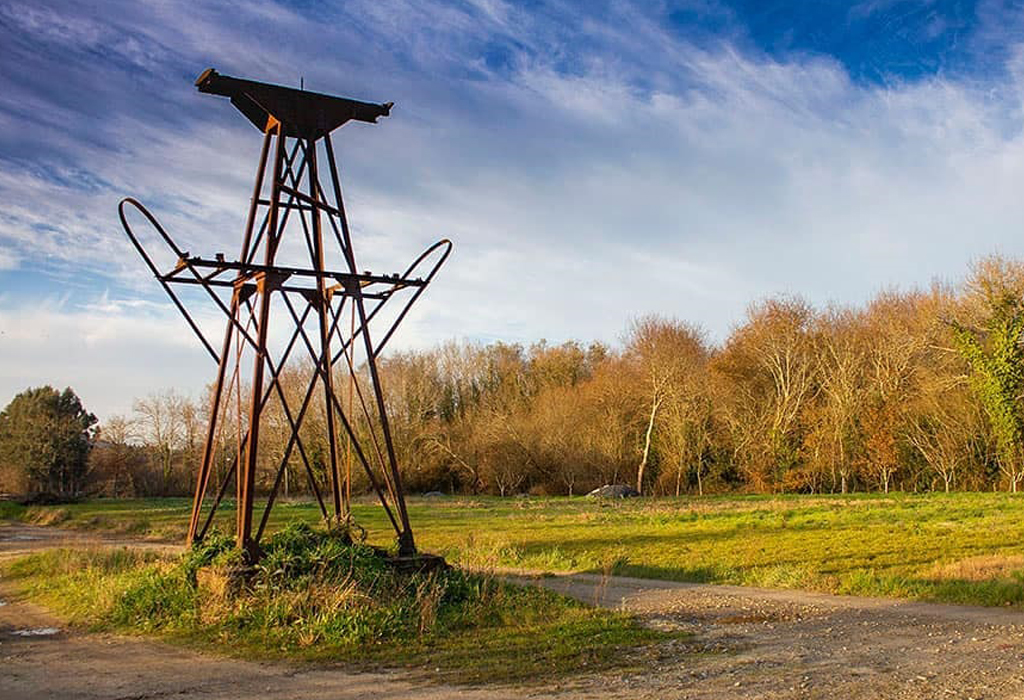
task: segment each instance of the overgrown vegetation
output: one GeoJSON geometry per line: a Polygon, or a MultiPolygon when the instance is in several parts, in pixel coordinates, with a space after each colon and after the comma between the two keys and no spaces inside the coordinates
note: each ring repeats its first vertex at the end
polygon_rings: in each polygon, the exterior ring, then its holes
{"type": "MultiPolygon", "coordinates": [[[[907,494],[826,496],[714,496],[602,502],[581,498],[484,498],[410,499],[410,513],[420,547],[456,562],[485,568],[508,567],[547,571],[592,571],[677,580],[793,588],[852,594],[892,596],[960,603],[1021,606],[1024,598],[1021,574],[1024,569],[1024,499],[1008,493],[907,494]]],[[[183,537],[190,504],[184,499],[154,499],[146,501],[100,501],[56,507],[20,508],[10,516],[44,522],[53,517],[65,526],[183,537]]],[[[363,502],[354,505],[355,518],[370,532],[370,541],[386,545],[393,535],[380,507],[363,502]]],[[[269,526],[273,532],[296,518],[315,524],[319,516],[315,503],[286,501],[276,507],[269,526]]],[[[226,509],[219,523],[229,526],[231,511],[226,509]]]]}
{"type": "Polygon", "coordinates": [[[995,443],[999,467],[1014,493],[1024,476],[1024,409],[1020,406],[1024,390],[1024,299],[1015,285],[1004,279],[1012,271],[1004,266],[997,266],[988,275],[976,280],[977,291],[989,311],[981,327],[970,327],[955,321],[951,322],[955,344],[973,369],[971,380],[978,398],[985,412],[995,443]]]}
{"type": "Polygon", "coordinates": [[[238,654],[340,662],[358,665],[411,665],[445,678],[464,681],[527,680],[628,663],[628,649],[668,638],[619,613],[597,610],[537,588],[513,586],[490,577],[454,569],[419,575],[397,574],[372,547],[351,543],[300,523],[284,528],[266,541],[265,554],[245,590],[234,596],[218,595],[195,583],[198,569],[209,566],[232,566],[239,557],[229,538],[213,537],[179,559],[171,560],[135,550],[53,551],[27,557],[11,565],[8,573],[23,590],[76,623],[100,629],[153,633],[172,639],[209,644],[238,654]]]}

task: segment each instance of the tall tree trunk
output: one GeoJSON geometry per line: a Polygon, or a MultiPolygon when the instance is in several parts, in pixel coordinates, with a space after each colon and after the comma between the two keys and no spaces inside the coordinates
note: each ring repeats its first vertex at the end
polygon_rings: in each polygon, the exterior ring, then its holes
{"type": "Polygon", "coordinates": [[[645,471],[649,456],[652,436],[656,415],[658,409],[661,401],[660,397],[652,400],[652,406],[645,436],[645,442],[641,461],[638,468],[636,489],[638,493],[643,494],[643,480],[645,471]]]}

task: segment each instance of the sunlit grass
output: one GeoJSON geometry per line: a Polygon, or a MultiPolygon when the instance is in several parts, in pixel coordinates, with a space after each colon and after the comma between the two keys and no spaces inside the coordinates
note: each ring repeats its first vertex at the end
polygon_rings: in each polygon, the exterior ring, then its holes
{"type": "MultiPolygon", "coordinates": [[[[884,595],[987,605],[1021,605],[1024,546],[1024,496],[1001,493],[826,496],[731,496],[601,502],[583,498],[410,498],[410,513],[419,547],[476,567],[510,567],[549,571],[605,571],[612,565],[616,573],[650,578],[794,588],[863,595],[884,595]],[[978,557],[993,557],[987,566],[979,566],[978,557]]],[[[60,506],[62,526],[98,528],[182,538],[190,504],[185,498],[152,500],[102,501],[60,506]]],[[[368,532],[372,543],[388,544],[392,536],[381,508],[368,501],[355,504],[354,517],[368,532]]],[[[316,522],[318,515],[315,503],[278,503],[271,518],[271,530],[293,519],[316,522]]],[[[44,518],[52,508],[41,508],[20,514],[27,519],[44,518]]],[[[218,519],[226,528],[231,523],[230,503],[218,519]]]]}
{"type": "Polygon", "coordinates": [[[73,624],[98,630],[148,634],[250,658],[281,658],[349,664],[356,667],[405,666],[445,679],[463,681],[524,681],[630,664],[632,650],[681,635],[653,631],[624,613],[597,609],[539,588],[516,586],[486,575],[455,569],[412,575],[398,573],[372,548],[350,543],[300,524],[279,531],[265,543],[265,554],[245,589],[228,596],[197,584],[196,573],[201,566],[233,564],[238,557],[228,538],[211,538],[199,549],[174,558],[133,549],[53,550],[25,557],[7,566],[5,575],[21,593],[41,602],[73,624]]]}

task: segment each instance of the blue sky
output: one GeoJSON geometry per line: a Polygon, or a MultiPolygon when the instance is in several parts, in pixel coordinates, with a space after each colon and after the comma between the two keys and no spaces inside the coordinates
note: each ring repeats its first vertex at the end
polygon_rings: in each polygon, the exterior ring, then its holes
{"type": "Polygon", "coordinates": [[[363,267],[391,271],[442,235],[455,240],[456,253],[396,340],[396,347],[421,347],[449,338],[513,341],[616,340],[631,316],[654,312],[695,321],[721,340],[754,300],[778,293],[798,293],[817,304],[859,304],[881,289],[957,280],[981,254],[1024,254],[1024,138],[1022,132],[1024,2],[548,2],[359,0],[347,2],[0,2],[0,405],[30,385],[72,385],[100,417],[130,411],[132,399],[170,386],[195,395],[213,374],[208,359],[144,270],[117,225],[116,204],[123,195],[137,196],[194,254],[236,249],[260,141],[258,133],[223,101],[196,93],[192,81],[205,68],[342,95],[397,105],[380,126],[348,125],[338,134],[347,199],[363,267]]]}

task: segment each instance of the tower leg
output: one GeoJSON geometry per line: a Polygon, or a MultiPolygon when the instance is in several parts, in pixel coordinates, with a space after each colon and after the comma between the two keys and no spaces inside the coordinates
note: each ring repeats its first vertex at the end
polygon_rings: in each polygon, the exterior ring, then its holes
{"type": "MultiPolygon", "coordinates": [[[[208,486],[213,463],[216,456],[216,438],[224,380],[233,329],[233,319],[237,318],[239,307],[239,288],[233,291],[230,310],[231,316],[227,323],[223,342],[218,361],[218,369],[212,396],[208,425],[200,467],[197,476],[196,488],[187,539],[187,545],[191,545],[197,538],[203,503],[208,486]]],[[[241,250],[240,260],[246,260],[256,218],[272,136],[272,132],[268,131],[265,135],[263,142],[241,250]]]]}
{"type": "MultiPolygon", "coordinates": [[[[257,286],[259,301],[257,333],[249,414],[248,437],[243,461],[239,466],[238,475],[236,516],[236,544],[247,553],[252,562],[259,557],[258,546],[252,537],[253,510],[258,460],[258,450],[262,407],[264,371],[267,363],[267,344],[271,298],[278,278],[272,273],[265,272],[258,275],[257,286]]],[[[264,265],[273,266],[280,235],[278,228],[280,202],[280,189],[282,182],[286,138],[279,124],[269,127],[276,130],[276,150],[265,241],[264,265]]]]}
{"type": "MultiPolygon", "coordinates": [[[[335,395],[330,347],[331,327],[329,309],[331,298],[325,288],[323,277],[317,275],[315,304],[318,318],[321,361],[319,367],[323,384],[329,456],[329,464],[336,523],[346,522],[349,517],[349,502],[343,491],[337,445],[337,434],[333,404],[335,395]]],[[[321,272],[325,270],[322,223],[320,209],[316,205],[320,200],[320,192],[316,153],[316,141],[309,139],[306,146],[309,172],[309,196],[314,203],[311,213],[312,226],[313,260],[314,269],[321,272]]]]}

